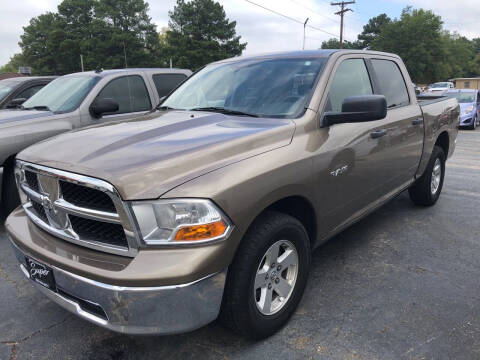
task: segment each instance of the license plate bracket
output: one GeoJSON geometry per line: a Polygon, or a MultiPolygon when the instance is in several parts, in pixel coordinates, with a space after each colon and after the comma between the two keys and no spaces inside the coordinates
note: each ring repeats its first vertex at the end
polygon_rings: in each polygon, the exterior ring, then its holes
{"type": "Polygon", "coordinates": [[[30,279],[44,287],[53,291],[56,291],[56,285],[54,276],[52,268],[25,255],[26,263],[26,268],[30,276],[30,279]]]}

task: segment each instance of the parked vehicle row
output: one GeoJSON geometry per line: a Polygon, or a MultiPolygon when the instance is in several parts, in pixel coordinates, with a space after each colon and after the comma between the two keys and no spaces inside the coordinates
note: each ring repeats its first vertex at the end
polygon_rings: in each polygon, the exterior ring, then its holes
{"type": "Polygon", "coordinates": [[[0,109],[9,109],[16,108],[22,104],[46,85],[57,77],[38,77],[18,77],[0,80],[0,109]]]}
{"type": "MultiPolygon", "coordinates": [[[[322,50],[236,58],[210,64],[186,80],[152,112],[162,94],[154,82],[155,71],[127,70],[73,75],[56,80],[24,104],[21,114],[50,120],[29,123],[29,132],[46,136],[101,122],[96,126],[62,134],[27,148],[17,155],[15,173],[22,205],[7,218],[6,228],[21,269],[43,295],[82,318],[114,331],[132,334],[172,334],[196,329],[220,317],[223,323],[242,334],[257,339],[269,336],[283,326],[294,312],[307,285],[312,250],[408,188],[413,203],[426,207],[435,204],[442,190],[446,160],[454,152],[460,109],[456,97],[441,97],[418,101],[406,68],[398,56],[381,52],[322,50]]],[[[24,139],[27,130],[13,130],[14,119],[1,132],[24,139]]],[[[2,138],[4,153],[14,153],[28,144],[13,148],[14,141],[2,138]]]]}
{"type": "Polygon", "coordinates": [[[455,87],[453,83],[451,82],[438,82],[428,86],[426,92],[435,93],[441,93],[451,89],[454,89],[455,87]]]}
{"type": "Polygon", "coordinates": [[[161,98],[167,95],[191,74],[191,70],[167,69],[120,69],[112,70],[83,72],[62,76],[51,82],[26,101],[21,107],[7,111],[0,111],[0,200],[4,214],[8,214],[20,203],[14,181],[14,167],[16,154],[28,146],[58,134],[88,126],[114,121],[121,121],[140,117],[154,110],[159,103],[161,98]]]}

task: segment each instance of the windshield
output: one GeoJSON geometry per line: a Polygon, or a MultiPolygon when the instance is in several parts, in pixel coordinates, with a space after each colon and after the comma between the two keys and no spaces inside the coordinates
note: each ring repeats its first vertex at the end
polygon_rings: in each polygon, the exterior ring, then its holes
{"type": "Polygon", "coordinates": [[[441,82],[443,83],[435,83],[430,86],[430,88],[448,88],[449,86],[449,84],[445,82],[441,82]]]}
{"type": "Polygon", "coordinates": [[[297,117],[302,114],[319,74],[325,62],[325,58],[284,58],[233,62],[209,65],[190,78],[174,92],[162,103],[162,107],[167,108],[186,110],[199,109],[221,109],[233,112],[249,114],[265,117],[297,117]]]}
{"type": "Polygon", "coordinates": [[[1,100],[7,96],[18,84],[17,82],[7,81],[0,81],[0,100],[1,100]]]}
{"type": "Polygon", "coordinates": [[[23,108],[28,110],[38,108],[36,109],[49,110],[58,113],[72,111],[77,108],[98,80],[100,77],[82,76],[68,76],[64,77],[61,77],[51,82],[39,91],[23,104],[23,108]]]}
{"type": "Polygon", "coordinates": [[[447,96],[451,98],[456,98],[459,103],[474,103],[475,101],[475,93],[471,92],[467,93],[468,92],[459,92],[455,93],[447,93],[447,96]]]}

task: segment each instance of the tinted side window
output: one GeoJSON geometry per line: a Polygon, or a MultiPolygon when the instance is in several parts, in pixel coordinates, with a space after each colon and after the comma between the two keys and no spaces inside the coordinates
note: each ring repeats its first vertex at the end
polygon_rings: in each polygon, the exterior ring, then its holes
{"type": "Polygon", "coordinates": [[[142,77],[135,75],[133,76],[126,76],[115,79],[108,83],[100,92],[97,97],[97,99],[106,98],[116,101],[119,105],[119,110],[114,113],[105,114],[117,114],[133,112],[147,111],[151,109],[151,104],[148,92],[142,77]]]}
{"type": "Polygon", "coordinates": [[[372,64],[378,79],[381,93],[386,97],[387,105],[389,108],[397,106],[406,105],[410,103],[408,92],[403,76],[398,66],[395,62],[388,60],[379,60],[373,59],[372,64]]]}
{"type": "Polygon", "coordinates": [[[15,97],[17,98],[21,98],[28,99],[36,93],[46,85],[43,84],[41,85],[36,85],[23,90],[15,97]]]}
{"type": "Polygon", "coordinates": [[[340,64],[335,74],[329,93],[325,111],[341,112],[343,102],[347,97],[359,95],[370,95],[373,93],[371,84],[367,69],[363,59],[347,59],[340,64]]]}
{"type": "Polygon", "coordinates": [[[153,80],[160,98],[167,95],[182,82],[186,79],[186,75],[182,74],[153,74],[153,80]]]}

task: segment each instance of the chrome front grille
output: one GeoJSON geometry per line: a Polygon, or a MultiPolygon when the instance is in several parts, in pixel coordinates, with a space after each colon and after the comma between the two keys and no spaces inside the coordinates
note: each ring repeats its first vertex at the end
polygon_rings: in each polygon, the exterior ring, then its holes
{"type": "Polygon", "coordinates": [[[127,256],[134,256],[138,248],[130,217],[126,206],[113,186],[105,181],[85,176],[54,169],[21,161],[17,161],[16,177],[19,188],[23,206],[28,217],[37,225],[46,231],[64,240],[83,246],[106,252],[127,256]]]}

